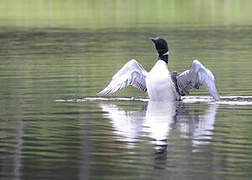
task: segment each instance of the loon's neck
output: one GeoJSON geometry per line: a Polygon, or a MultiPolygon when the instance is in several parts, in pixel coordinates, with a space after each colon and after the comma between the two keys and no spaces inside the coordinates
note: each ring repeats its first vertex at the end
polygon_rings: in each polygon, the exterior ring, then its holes
{"type": "Polygon", "coordinates": [[[158,59],[158,60],[162,60],[168,64],[168,59],[169,51],[167,51],[167,52],[163,54],[159,54],[158,59]]]}
{"type": "Polygon", "coordinates": [[[168,55],[159,55],[158,58],[158,60],[162,60],[165,61],[168,65],[168,55]]]}

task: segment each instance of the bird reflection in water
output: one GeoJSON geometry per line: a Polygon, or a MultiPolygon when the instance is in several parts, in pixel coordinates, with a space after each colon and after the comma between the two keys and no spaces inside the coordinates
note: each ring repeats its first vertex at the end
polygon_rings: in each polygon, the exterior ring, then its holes
{"type": "Polygon", "coordinates": [[[134,111],[126,111],[114,104],[98,104],[102,109],[102,111],[106,112],[105,117],[110,119],[115,133],[119,138],[119,140],[127,142],[128,146],[133,146],[138,141],[141,136],[147,136],[152,139],[152,143],[154,144],[155,152],[155,159],[159,161],[165,160],[168,148],[168,139],[172,138],[171,135],[173,131],[179,132],[181,138],[183,138],[191,140],[194,151],[199,145],[207,143],[211,140],[214,127],[215,118],[219,104],[215,104],[215,103],[207,105],[209,107],[202,113],[201,111],[193,109],[181,102],[159,102],[149,101],[147,105],[147,109],[145,106],[142,110],[134,111]]]}

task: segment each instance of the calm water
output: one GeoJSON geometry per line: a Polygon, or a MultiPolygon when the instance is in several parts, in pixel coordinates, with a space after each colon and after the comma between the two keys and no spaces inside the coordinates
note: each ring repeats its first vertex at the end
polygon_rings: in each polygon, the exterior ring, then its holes
{"type": "Polygon", "coordinates": [[[252,179],[252,81],[251,77],[252,57],[252,28],[250,8],[252,4],[248,1],[239,2],[213,1],[209,3],[195,0],[178,2],[174,1],[147,1],[148,3],[129,1],[109,1],[105,3],[94,1],[78,1],[74,3],[41,1],[30,3],[26,1],[4,2],[6,9],[0,12],[0,172],[0,179],[176,179],[252,179]],[[149,71],[157,58],[152,42],[147,38],[151,36],[160,36],[167,39],[171,54],[169,58],[169,69],[181,71],[189,67],[193,59],[197,58],[214,72],[222,99],[219,103],[212,102],[204,88],[193,91],[191,96],[182,102],[170,103],[157,103],[149,102],[145,94],[131,87],[123,90],[108,98],[97,98],[96,93],[106,86],[114,72],[130,59],[135,58],[149,71]]]}

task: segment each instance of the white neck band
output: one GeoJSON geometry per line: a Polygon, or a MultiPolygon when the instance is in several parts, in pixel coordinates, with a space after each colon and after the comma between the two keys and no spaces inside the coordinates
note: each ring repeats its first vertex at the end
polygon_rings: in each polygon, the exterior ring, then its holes
{"type": "Polygon", "coordinates": [[[162,55],[169,55],[169,51],[167,51],[167,52],[162,55]]]}

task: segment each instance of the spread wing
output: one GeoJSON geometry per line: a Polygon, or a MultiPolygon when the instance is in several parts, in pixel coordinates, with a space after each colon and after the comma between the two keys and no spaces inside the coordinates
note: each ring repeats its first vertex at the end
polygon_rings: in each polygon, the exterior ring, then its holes
{"type": "Polygon", "coordinates": [[[129,61],[113,76],[111,81],[106,88],[99,92],[98,95],[104,95],[111,94],[115,92],[120,89],[124,88],[130,85],[131,85],[137,88],[146,92],[147,91],[145,79],[146,79],[147,72],[144,69],[136,60],[133,59],[129,61]]]}
{"type": "Polygon", "coordinates": [[[198,89],[200,85],[203,85],[214,98],[216,100],[220,100],[220,99],[215,83],[215,78],[212,73],[211,71],[201,64],[198,60],[194,60],[190,68],[187,70],[181,73],[176,77],[177,81],[178,91],[179,89],[179,94],[184,95],[188,95],[190,90],[193,88],[197,88],[198,89]]]}

